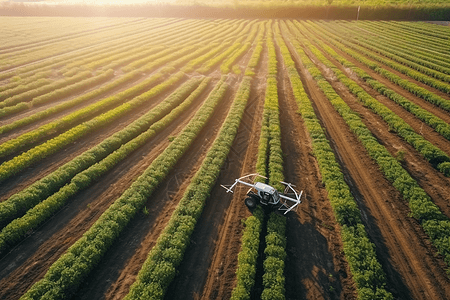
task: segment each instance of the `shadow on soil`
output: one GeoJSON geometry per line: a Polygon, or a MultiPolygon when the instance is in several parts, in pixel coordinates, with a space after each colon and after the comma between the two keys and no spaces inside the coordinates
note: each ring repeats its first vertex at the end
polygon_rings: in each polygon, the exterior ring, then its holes
{"type": "Polygon", "coordinates": [[[295,214],[290,214],[287,218],[286,234],[287,240],[287,245],[286,249],[287,255],[285,268],[286,284],[286,299],[311,299],[311,296],[326,299],[340,299],[342,287],[339,278],[340,276],[347,277],[346,273],[339,274],[335,272],[334,267],[333,258],[328,248],[328,242],[324,236],[310,223],[301,224],[295,214]]]}

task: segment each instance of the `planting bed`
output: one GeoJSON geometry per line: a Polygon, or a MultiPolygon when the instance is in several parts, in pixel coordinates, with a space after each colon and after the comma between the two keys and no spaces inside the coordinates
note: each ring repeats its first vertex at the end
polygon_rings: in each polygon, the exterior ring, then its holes
{"type": "Polygon", "coordinates": [[[450,83],[449,29],[438,25],[405,22],[193,19],[161,18],[98,19],[0,18],[15,34],[8,35],[0,52],[0,299],[138,299],[392,299],[450,299],[450,193],[450,83]],[[282,217],[260,217],[260,227],[244,204],[246,188],[238,188],[230,195],[219,185],[233,183],[236,178],[255,172],[265,173],[272,185],[278,179],[293,183],[304,195],[297,209],[282,217]],[[17,36],[30,36],[34,25],[41,29],[28,41],[17,36]],[[402,41],[394,48],[392,39],[402,41]]]}

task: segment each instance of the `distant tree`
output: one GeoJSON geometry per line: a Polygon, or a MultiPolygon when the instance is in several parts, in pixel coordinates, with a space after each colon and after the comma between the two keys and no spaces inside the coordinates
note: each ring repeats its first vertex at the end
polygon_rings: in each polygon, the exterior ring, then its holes
{"type": "Polygon", "coordinates": [[[331,5],[333,1],[334,0],[327,0],[328,4],[331,5]]]}

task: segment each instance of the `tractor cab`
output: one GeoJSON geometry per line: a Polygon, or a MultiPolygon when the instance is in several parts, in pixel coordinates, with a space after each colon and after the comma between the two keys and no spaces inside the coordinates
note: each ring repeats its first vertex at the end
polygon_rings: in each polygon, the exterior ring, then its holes
{"type": "Polygon", "coordinates": [[[272,204],[276,204],[278,203],[280,198],[278,193],[276,189],[271,186],[261,182],[256,182],[254,186],[260,199],[261,204],[267,205],[272,204]]]}
{"type": "Polygon", "coordinates": [[[273,187],[267,184],[260,182],[255,182],[257,178],[267,178],[256,173],[254,174],[249,174],[236,179],[232,185],[221,185],[227,192],[232,193],[234,188],[239,184],[244,185],[251,188],[247,192],[247,196],[244,200],[245,205],[252,211],[258,204],[263,205],[268,209],[274,209],[284,211],[284,215],[293,209],[294,211],[301,202],[303,191],[298,192],[294,189],[292,184],[290,183],[280,181],[285,187],[284,192],[279,192],[273,187]]]}

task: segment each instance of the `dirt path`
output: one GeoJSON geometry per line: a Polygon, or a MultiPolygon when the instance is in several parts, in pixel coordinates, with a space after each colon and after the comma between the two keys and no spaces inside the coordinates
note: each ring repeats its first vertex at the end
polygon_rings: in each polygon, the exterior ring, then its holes
{"type": "Polygon", "coordinates": [[[98,144],[114,133],[122,129],[135,120],[144,114],[159,103],[185,81],[186,77],[183,81],[159,95],[148,101],[140,107],[130,111],[126,114],[113,122],[83,137],[71,144],[66,146],[49,157],[39,161],[23,171],[2,183],[2,188],[0,192],[0,196],[3,201],[13,194],[21,190],[27,186],[51,173],[61,166],[87,150],[98,144]]]}
{"type": "Polygon", "coordinates": [[[153,247],[159,235],[167,224],[173,212],[195,173],[200,167],[209,148],[212,144],[226,116],[222,113],[228,110],[231,103],[229,99],[233,91],[229,91],[212,117],[210,122],[193,143],[190,149],[149,200],[147,204],[149,215],[135,221],[126,228],[128,234],[121,235],[120,240],[111,249],[103,261],[74,297],[78,299],[122,299],[128,292],[149,252],[153,247]]]}
{"type": "MultiPolygon", "coordinates": [[[[434,251],[427,241],[422,230],[417,222],[413,219],[408,217],[409,209],[398,193],[380,172],[378,167],[368,156],[365,149],[350,131],[347,126],[315,84],[310,75],[302,70],[308,92],[327,131],[328,136],[337,154],[353,194],[357,200],[361,210],[365,226],[370,238],[375,244],[377,248],[377,256],[387,275],[388,289],[398,299],[444,299],[449,297],[448,279],[444,274],[442,260],[434,257],[434,251]]],[[[295,59],[300,66],[299,59],[295,59]]]]}
{"type": "MultiPolygon", "coordinates": [[[[229,201],[229,206],[225,215],[220,216],[223,221],[218,223],[218,231],[214,239],[213,253],[209,256],[206,276],[202,290],[196,290],[193,299],[229,299],[236,283],[237,257],[239,252],[243,227],[241,220],[250,215],[242,200],[246,189],[237,189],[233,195],[227,195],[222,188],[217,188],[218,198],[229,201]]],[[[264,100],[267,69],[267,53],[265,48],[261,54],[260,62],[256,72],[257,76],[252,81],[250,96],[240,127],[230,153],[224,172],[219,179],[223,184],[230,184],[238,177],[256,172],[255,163],[257,155],[264,100]]]]}
{"type": "MultiPolygon", "coordinates": [[[[442,212],[450,218],[450,196],[448,193],[448,187],[450,184],[450,178],[445,177],[442,173],[438,171],[416,150],[399,136],[391,131],[388,125],[382,118],[360,104],[353,94],[351,94],[345,86],[330,75],[324,75],[345,102],[356,112],[360,115],[364,117],[364,122],[379,141],[383,141],[383,143],[390,153],[395,156],[398,151],[405,150],[406,152],[403,165],[406,169],[426,192],[432,197],[434,203],[438,205],[442,212]]],[[[450,142],[400,107],[394,104],[383,96],[379,95],[376,98],[382,103],[388,105],[389,108],[418,132],[422,129],[425,139],[448,154],[450,154],[450,142]]],[[[325,74],[330,74],[333,72],[312,56],[310,56],[325,74]]]]}
{"type": "MultiPolygon", "coordinates": [[[[310,140],[301,117],[297,112],[298,108],[294,98],[288,75],[283,64],[280,64],[279,69],[281,73],[278,77],[280,112],[280,118],[282,133],[282,145],[285,163],[284,165],[285,181],[293,182],[295,186],[304,191],[305,196],[296,213],[289,214],[287,221],[287,253],[285,275],[286,273],[286,299],[355,299],[355,291],[353,287],[348,265],[342,253],[342,243],[340,237],[340,230],[327,197],[327,193],[322,183],[316,160],[311,154],[312,150],[310,140]]],[[[278,49],[278,62],[283,61],[278,49]]]]}
{"type": "Polygon", "coordinates": [[[52,219],[36,230],[34,234],[24,241],[0,261],[1,268],[0,277],[0,284],[4,287],[0,293],[0,298],[11,299],[18,299],[23,292],[44,275],[50,265],[91,226],[104,210],[128,188],[131,184],[150,164],[154,158],[162,152],[169,142],[168,137],[178,134],[199,106],[199,100],[196,105],[192,106],[179,120],[164,130],[144,146],[135,152],[100,179],[96,184],[79,194],[52,219]]]}

